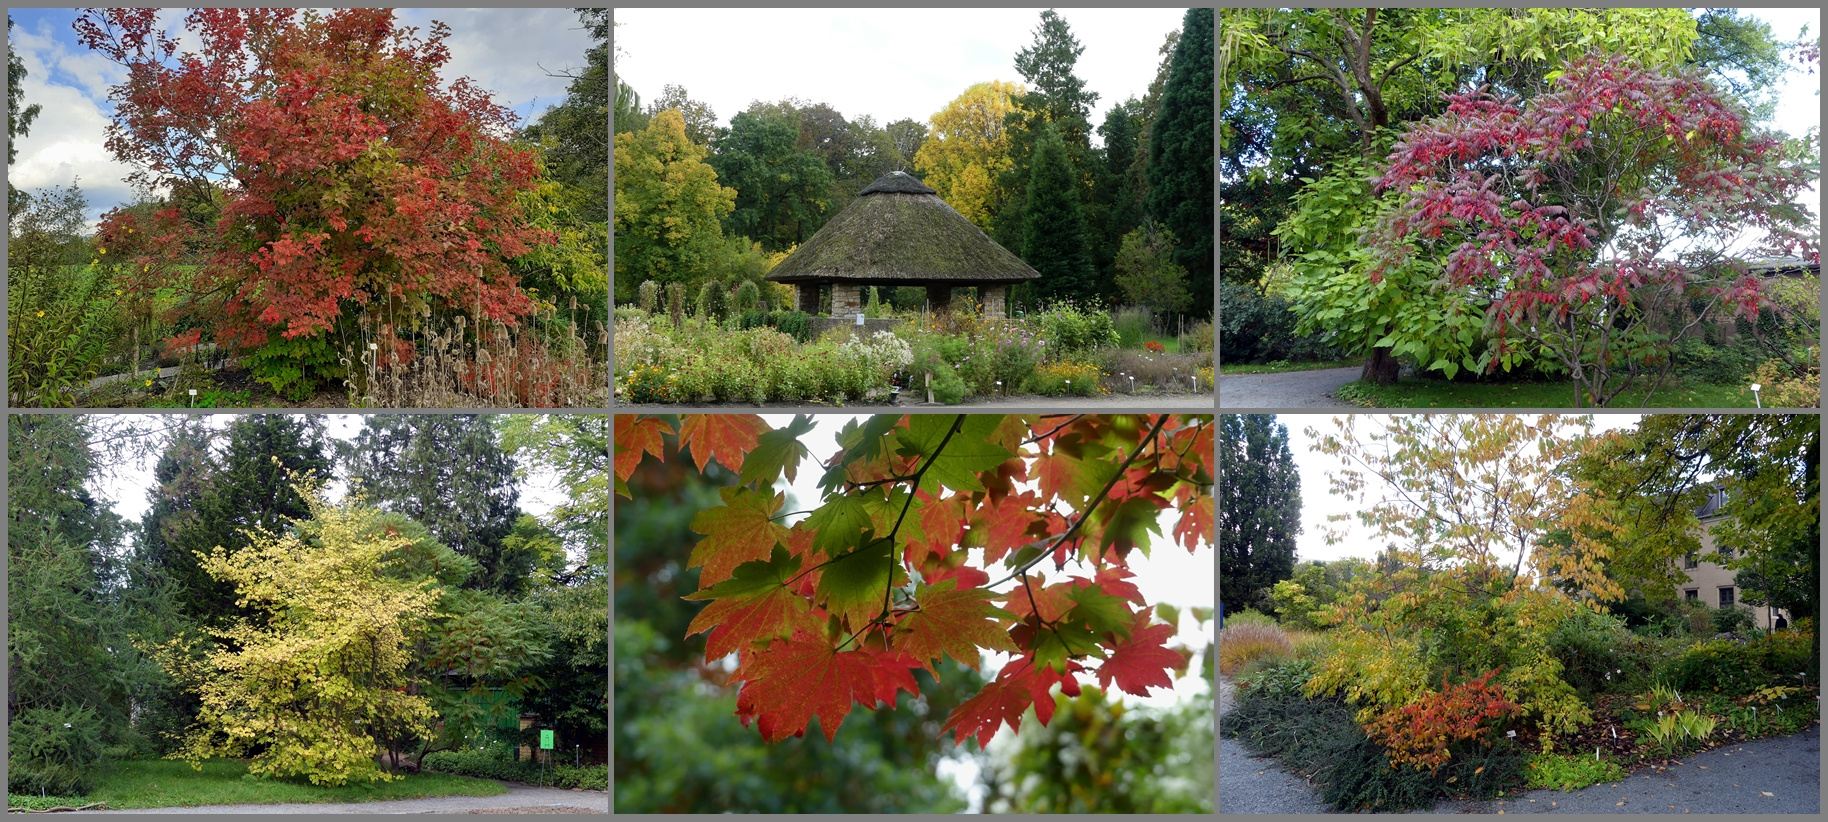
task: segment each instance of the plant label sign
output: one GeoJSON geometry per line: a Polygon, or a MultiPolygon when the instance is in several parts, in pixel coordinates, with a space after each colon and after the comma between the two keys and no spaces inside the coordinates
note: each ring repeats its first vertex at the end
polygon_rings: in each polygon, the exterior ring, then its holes
{"type": "Polygon", "coordinates": [[[541,749],[550,750],[554,747],[554,730],[540,730],[540,745],[541,749]]]}

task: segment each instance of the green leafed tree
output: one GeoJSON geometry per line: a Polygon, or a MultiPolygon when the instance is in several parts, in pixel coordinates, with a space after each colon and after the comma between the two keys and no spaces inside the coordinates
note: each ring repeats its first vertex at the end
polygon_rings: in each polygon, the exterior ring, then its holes
{"type": "Polygon", "coordinates": [[[1274,585],[1292,574],[1294,563],[1296,537],[1300,532],[1301,489],[1300,478],[1289,450],[1287,428],[1272,415],[1220,415],[1219,420],[1219,447],[1222,501],[1219,508],[1220,598],[1234,611],[1265,601],[1274,585]]]}
{"type": "Polygon", "coordinates": [[[1089,230],[1080,201],[1080,192],[1062,140],[1044,122],[1041,136],[1036,145],[1027,188],[1021,258],[1042,275],[1033,285],[1035,296],[1044,301],[1070,298],[1083,300],[1093,296],[1096,288],[1095,274],[1088,245],[1089,230]]]}
{"type": "Polygon", "coordinates": [[[129,721],[123,678],[111,653],[111,643],[125,644],[116,597],[111,595],[112,555],[120,549],[126,531],[118,517],[89,488],[101,468],[91,448],[94,433],[90,421],[78,416],[14,416],[8,420],[8,792],[75,796],[87,791],[105,762],[104,747],[124,741],[129,721]]]}
{"type": "Polygon", "coordinates": [[[1195,312],[1203,312],[1212,304],[1214,151],[1214,11],[1208,7],[1187,10],[1161,101],[1161,109],[1152,126],[1149,148],[1147,211],[1180,238],[1175,260],[1191,274],[1190,291],[1195,312]]]}
{"type": "Polygon", "coordinates": [[[705,162],[706,151],[688,137],[683,117],[672,109],[654,115],[645,130],[616,134],[615,167],[614,268],[618,302],[633,301],[635,288],[645,280],[686,283],[712,264],[724,249],[721,220],[732,212],[737,192],[719,183],[719,174],[705,162]]]}
{"type": "Polygon", "coordinates": [[[776,116],[764,105],[735,115],[727,132],[718,136],[710,162],[719,180],[735,189],[734,207],[724,219],[725,232],[759,241],[767,252],[781,251],[807,240],[821,227],[828,216],[833,178],[823,154],[799,146],[798,115],[776,116]]]}
{"type": "MultiPolygon", "coordinates": [[[[22,84],[28,73],[22,59],[9,48],[8,61],[8,145],[7,162],[9,166],[15,161],[17,152],[15,143],[18,138],[29,135],[29,128],[41,111],[41,105],[37,104],[22,107],[24,90],[22,84]]],[[[9,213],[17,213],[24,203],[24,195],[8,183],[8,203],[9,213]]],[[[9,15],[7,19],[9,37],[15,21],[9,15]]]]}
{"type": "Polygon", "coordinates": [[[492,418],[478,415],[367,416],[364,427],[343,454],[350,478],[359,482],[377,507],[402,514],[426,526],[436,540],[480,565],[467,583],[478,588],[511,595],[520,592],[536,558],[525,545],[510,553],[505,543],[519,515],[514,461],[500,446],[492,418]]]}

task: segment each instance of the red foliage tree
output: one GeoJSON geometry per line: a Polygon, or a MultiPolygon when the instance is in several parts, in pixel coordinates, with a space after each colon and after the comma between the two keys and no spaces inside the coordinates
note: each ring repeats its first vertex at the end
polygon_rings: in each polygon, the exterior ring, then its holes
{"type": "Polygon", "coordinates": [[[435,23],[428,38],[396,25],[391,10],[346,8],[323,14],[292,9],[191,9],[182,25],[202,46],[189,52],[157,23],[155,9],[85,9],[74,25],[83,44],[127,69],[127,79],[110,90],[115,109],[106,145],[118,159],[136,168],[129,181],[148,193],[169,193],[166,207],[152,212],[121,208],[103,218],[101,246],[130,260],[142,288],[176,284],[189,299],[178,310],[210,326],[216,342],[242,351],[271,345],[291,350],[365,314],[377,335],[390,342],[405,334],[391,323],[438,311],[462,311],[511,325],[533,309],[507,262],[558,238],[529,224],[517,199],[534,188],[539,174],[537,152],[508,143],[515,116],[466,79],[444,84],[437,72],[449,59],[446,25],[435,23]]]}
{"type": "MultiPolygon", "coordinates": [[[[689,634],[707,633],[707,662],[737,652],[738,716],[770,741],[801,735],[816,716],[829,741],[853,706],[893,705],[900,691],[916,692],[915,667],[928,670],[945,655],[974,666],[984,650],[1013,655],[991,683],[948,716],[941,731],[985,744],[1005,722],[1014,728],[1031,705],[1044,725],[1054,711],[1053,685],[1075,697],[1083,674],[1136,695],[1172,685],[1167,670],[1185,668],[1189,656],[1166,645],[1176,629],[1156,618],[1125,567],[1133,549],[1147,549],[1162,512],[1177,511],[1172,539],[1190,551],[1212,543],[1212,417],[1179,415],[1034,417],[991,415],[881,415],[845,424],[819,483],[825,497],[809,516],[787,527],[776,483],[783,475],[791,481],[808,452],[798,439],[814,427],[808,415],[779,430],[750,415],[687,415],[676,433],[701,472],[712,458],[738,475],[737,485],[719,490],[724,504],[697,513],[691,527],[703,535],[685,564],[701,569],[698,590],[687,599],[709,601],[688,627],[689,634]],[[1050,582],[1035,566],[1050,562],[1061,576],[1050,582]]],[[[660,457],[674,425],[662,418],[619,415],[614,430],[617,492],[648,453],[660,457]]]]}
{"type": "Polygon", "coordinates": [[[1390,155],[1377,187],[1407,194],[1407,199],[1374,228],[1370,238],[1380,252],[1373,279],[1413,254],[1444,255],[1443,277],[1448,286],[1493,298],[1486,325],[1496,341],[1482,366],[1509,368],[1522,354],[1544,356],[1574,377],[1581,400],[1603,406],[1641,374],[1668,374],[1670,340],[1697,324],[1722,316],[1751,317],[1772,306],[1742,260],[1745,255],[1818,257],[1818,225],[1797,197],[1813,182],[1815,163],[1789,160],[1781,137],[1751,130],[1742,114],[1696,73],[1664,75],[1618,58],[1586,57],[1569,65],[1546,91],[1526,101],[1477,93],[1452,96],[1446,113],[1411,127],[1390,155]]]}

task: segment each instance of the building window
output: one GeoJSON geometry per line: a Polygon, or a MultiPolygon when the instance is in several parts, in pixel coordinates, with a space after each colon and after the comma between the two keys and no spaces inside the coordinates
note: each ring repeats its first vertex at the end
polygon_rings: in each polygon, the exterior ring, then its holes
{"type": "Polygon", "coordinates": [[[1689,601],[1698,601],[1698,589],[1685,589],[1685,599],[1689,601]]]}
{"type": "Polygon", "coordinates": [[[1684,558],[1684,569],[1696,569],[1698,566],[1698,554],[1695,552],[1689,552],[1684,558]]]}
{"type": "Polygon", "coordinates": [[[1728,548],[1722,548],[1718,550],[1723,559],[1729,561],[1734,559],[1735,554],[1734,549],[1728,548]]]}
{"type": "Polygon", "coordinates": [[[1729,586],[1719,588],[1719,608],[1728,608],[1733,606],[1735,601],[1734,593],[1735,589],[1729,586]]]}

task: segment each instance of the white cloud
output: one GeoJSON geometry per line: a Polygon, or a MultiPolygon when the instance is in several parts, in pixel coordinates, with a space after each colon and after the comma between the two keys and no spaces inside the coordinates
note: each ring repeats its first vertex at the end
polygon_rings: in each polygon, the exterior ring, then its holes
{"type": "MultiPolygon", "coordinates": [[[[657,98],[666,84],[684,86],[693,98],[710,103],[724,124],[755,100],[774,101],[791,96],[831,105],[850,119],[868,113],[882,125],[905,117],[924,122],[972,84],[992,80],[1021,81],[1014,65],[1016,52],[1032,44],[1040,13],[1033,9],[977,9],[968,17],[930,10],[835,10],[731,9],[722,10],[616,9],[619,76],[647,100],[657,98]]],[[[1185,9],[1058,9],[1084,49],[1074,71],[1098,95],[1094,124],[1112,105],[1145,93],[1160,59],[1157,52],[1169,31],[1179,28],[1185,9]]]]}
{"type": "Polygon", "coordinates": [[[445,22],[453,30],[448,42],[452,57],[440,73],[447,82],[466,76],[481,87],[490,90],[497,103],[511,107],[525,119],[563,101],[570,79],[549,75],[580,71],[591,43],[576,13],[568,9],[527,9],[487,8],[479,9],[401,9],[398,16],[405,24],[419,27],[421,36],[427,35],[433,20],[445,22]]]}
{"type": "Polygon", "coordinates": [[[80,183],[91,204],[91,220],[115,204],[132,201],[134,195],[124,179],[132,168],[115,160],[104,145],[107,117],[97,100],[104,99],[106,85],[124,75],[118,67],[90,53],[72,51],[69,42],[55,38],[46,24],[30,30],[24,24],[14,28],[9,46],[19,55],[28,72],[23,85],[25,103],[42,107],[28,134],[17,142],[18,160],[8,171],[9,183],[25,191],[80,183]]]}

